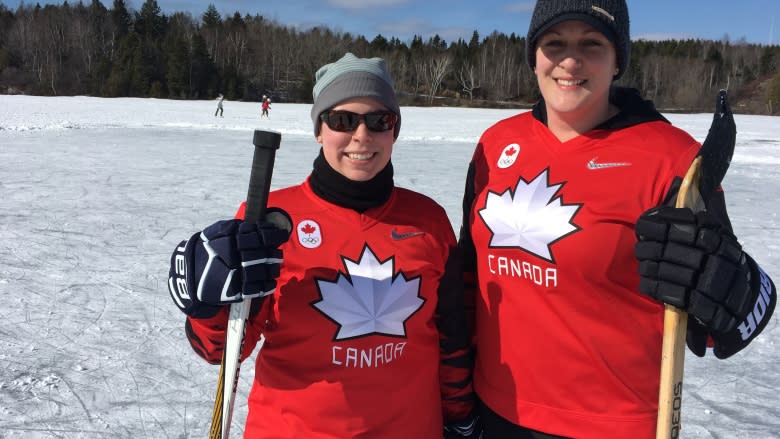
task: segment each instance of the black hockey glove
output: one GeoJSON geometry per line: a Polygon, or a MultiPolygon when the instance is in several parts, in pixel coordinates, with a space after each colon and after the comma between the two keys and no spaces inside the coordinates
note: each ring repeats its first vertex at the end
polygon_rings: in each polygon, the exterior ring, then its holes
{"type": "MultiPolygon", "coordinates": [[[[705,212],[693,213],[691,209],[660,206],[649,210],[640,216],[636,226],[638,241],[635,248],[635,255],[639,261],[640,291],[662,302],[673,305],[687,312],[693,317],[688,326],[688,344],[697,355],[704,355],[706,335],[712,336],[716,345],[715,355],[722,358],[743,348],[754,334],[757,325],[748,325],[758,301],[762,301],[764,310],[768,307],[770,295],[762,296],[761,279],[756,279],[757,268],[753,270],[754,262],[746,255],[735,237],[705,212]]],[[[774,288],[767,277],[770,293],[774,288]]]]}
{"type": "Polygon", "coordinates": [[[479,421],[479,416],[472,416],[459,422],[454,422],[445,426],[443,437],[445,439],[477,439],[481,437],[482,433],[482,427],[479,421]]]}
{"type": "Polygon", "coordinates": [[[287,213],[279,209],[269,209],[263,222],[249,223],[239,220],[225,220],[216,222],[177,246],[172,255],[168,283],[168,289],[175,303],[185,314],[197,318],[207,318],[216,315],[222,306],[249,298],[264,297],[274,292],[283,257],[282,252],[278,247],[290,238],[291,221],[287,213]]]}

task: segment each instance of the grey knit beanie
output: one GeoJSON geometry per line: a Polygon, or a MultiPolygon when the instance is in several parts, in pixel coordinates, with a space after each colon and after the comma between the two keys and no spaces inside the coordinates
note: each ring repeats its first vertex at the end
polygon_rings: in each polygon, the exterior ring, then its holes
{"type": "Polygon", "coordinates": [[[608,38],[615,45],[617,66],[619,70],[613,79],[618,80],[625,72],[629,63],[631,47],[628,10],[625,0],[537,0],[530,24],[526,41],[527,53],[527,62],[531,68],[535,69],[535,56],[537,41],[542,34],[558,23],[568,20],[578,20],[588,23],[608,38]]]}
{"type": "Polygon", "coordinates": [[[359,58],[351,53],[347,53],[339,60],[321,67],[315,74],[316,83],[313,88],[313,104],[311,112],[315,136],[319,135],[321,123],[319,117],[321,113],[348,99],[358,97],[367,97],[375,99],[389,110],[398,115],[398,121],[395,126],[394,137],[398,137],[401,122],[400,109],[396,99],[393,81],[382,58],[359,58]]]}

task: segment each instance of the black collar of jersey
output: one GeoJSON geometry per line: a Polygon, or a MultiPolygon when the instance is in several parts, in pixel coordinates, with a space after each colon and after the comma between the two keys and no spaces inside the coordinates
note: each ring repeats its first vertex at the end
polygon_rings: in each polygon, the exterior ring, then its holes
{"type": "MultiPolygon", "coordinates": [[[[616,130],[647,122],[656,121],[663,121],[669,123],[669,121],[657,111],[652,101],[643,99],[637,89],[633,88],[617,87],[613,87],[610,92],[610,102],[619,108],[619,113],[594,128],[595,129],[616,130]]],[[[534,106],[532,110],[533,116],[541,122],[547,125],[547,120],[546,107],[542,97],[534,106]]]]}
{"type": "Polygon", "coordinates": [[[311,188],[316,195],[328,202],[360,212],[382,205],[389,199],[394,186],[393,177],[393,168],[391,162],[372,179],[365,181],[355,181],[347,178],[333,169],[325,159],[321,148],[318,157],[314,160],[313,169],[310,179],[311,188]]]}

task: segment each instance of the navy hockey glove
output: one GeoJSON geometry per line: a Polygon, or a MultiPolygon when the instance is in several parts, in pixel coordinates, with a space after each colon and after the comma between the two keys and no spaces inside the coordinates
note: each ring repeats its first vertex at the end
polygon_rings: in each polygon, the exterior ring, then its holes
{"type": "Polygon", "coordinates": [[[748,325],[756,307],[766,310],[773,301],[771,280],[763,274],[745,253],[735,237],[705,212],[694,213],[690,209],[661,206],[649,210],[640,216],[636,226],[638,241],[635,248],[635,255],[639,261],[640,291],[662,302],[673,305],[689,313],[694,319],[689,321],[688,344],[696,354],[703,355],[706,335],[712,336],[716,345],[716,356],[729,355],[744,347],[756,332],[756,324],[748,325]],[[769,288],[766,294],[761,293],[764,280],[769,288]]]}
{"type": "Polygon", "coordinates": [[[185,314],[197,318],[207,318],[216,315],[222,306],[249,298],[264,297],[274,292],[283,257],[282,252],[278,247],[290,238],[291,221],[287,213],[279,209],[269,209],[263,222],[249,223],[239,220],[225,220],[216,222],[177,246],[172,255],[168,284],[169,291],[175,303],[185,314]]]}
{"type": "Polygon", "coordinates": [[[454,422],[449,424],[444,427],[443,439],[461,439],[465,438],[472,439],[477,439],[481,437],[482,433],[482,428],[478,416],[472,416],[459,422],[454,422]]]}

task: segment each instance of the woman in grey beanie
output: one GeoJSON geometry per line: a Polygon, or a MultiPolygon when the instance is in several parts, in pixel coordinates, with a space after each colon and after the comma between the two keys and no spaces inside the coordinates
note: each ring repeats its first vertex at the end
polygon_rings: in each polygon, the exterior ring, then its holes
{"type": "Polygon", "coordinates": [[[195,351],[206,360],[219,363],[227,317],[225,306],[234,295],[225,286],[248,284],[277,286],[257,293],[262,303],[249,318],[244,343],[244,358],[250,354],[262,335],[265,340],[258,355],[244,433],[246,438],[454,438],[475,437],[471,380],[472,356],[464,303],[461,264],[454,233],[443,208],[426,196],[394,185],[391,156],[402,116],[385,62],[379,58],[360,58],[349,54],[317,70],[311,114],[315,137],[321,148],[309,178],[298,185],[270,192],[268,204],[282,210],[289,219],[292,235],[277,249],[269,241],[275,226],[243,224],[243,204],[234,220],[221,221],[177,247],[172,262],[171,295],[187,316],[187,335],[195,351]],[[242,260],[246,255],[275,255],[280,249],[284,257],[260,264],[242,260]],[[190,273],[204,273],[201,277],[176,275],[177,260],[190,273]]]}
{"type": "Polygon", "coordinates": [[[529,111],[498,122],[482,134],[470,165],[466,183],[460,244],[466,258],[466,279],[475,279],[475,311],[476,351],[474,386],[485,439],[562,437],[628,439],[656,437],[664,304],[673,305],[689,313],[687,347],[702,357],[711,339],[715,357],[726,358],[743,349],[765,328],[777,300],[773,281],[743,249],[732,232],[722,190],[703,195],[707,210],[695,214],[689,209],[672,207],[682,179],[701,146],[695,139],[671,124],[635,90],[614,86],[614,81],[624,75],[630,63],[629,13],[625,0],[538,0],[527,33],[528,61],[536,76],[542,99],[529,111]]]}

